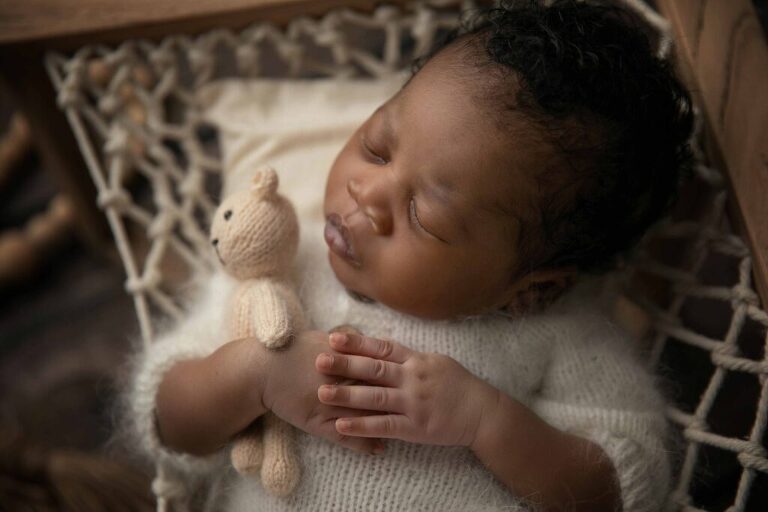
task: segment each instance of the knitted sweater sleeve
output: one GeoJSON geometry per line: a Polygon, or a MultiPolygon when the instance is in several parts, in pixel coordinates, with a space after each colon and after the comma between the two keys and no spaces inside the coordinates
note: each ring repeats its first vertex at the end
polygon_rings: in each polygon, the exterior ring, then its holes
{"type": "Polygon", "coordinates": [[[203,476],[222,466],[227,459],[222,451],[203,457],[175,452],[164,446],[159,436],[155,419],[156,394],[166,372],[180,361],[185,360],[206,357],[227,341],[222,329],[223,309],[220,302],[225,284],[215,278],[205,284],[200,295],[183,319],[168,329],[134,359],[131,382],[126,394],[128,420],[126,425],[137,449],[154,462],[159,462],[171,469],[192,475],[203,476]]]}
{"type": "Polygon", "coordinates": [[[667,426],[663,413],[663,402],[656,389],[653,377],[646,371],[633,349],[633,340],[604,318],[585,316],[579,318],[553,322],[550,326],[550,362],[539,391],[532,401],[533,410],[552,425],[565,431],[584,437],[601,446],[614,465],[620,488],[624,512],[640,512],[661,510],[670,484],[670,467],[666,447],[667,426]]]}

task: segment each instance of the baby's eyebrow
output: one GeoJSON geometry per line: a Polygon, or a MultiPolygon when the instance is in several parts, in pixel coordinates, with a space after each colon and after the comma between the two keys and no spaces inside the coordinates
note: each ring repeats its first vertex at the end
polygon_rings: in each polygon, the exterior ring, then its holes
{"type": "Polygon", "coordinates": [[[394,117],[391,106],[378,109],[382,117],[382,129],[385,140],[393,149],[397,143],[397,139],[393,117],[394,117]]]}

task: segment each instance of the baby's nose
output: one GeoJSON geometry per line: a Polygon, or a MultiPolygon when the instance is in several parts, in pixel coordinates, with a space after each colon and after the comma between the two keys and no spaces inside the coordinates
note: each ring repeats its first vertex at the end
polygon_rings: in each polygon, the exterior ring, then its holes
{"type": "Polygon", "coordinates": [[[217,246],[219,242],[218,238],[215,238],[211,240],[212,245],[215,247],[217,246]]]}
{"type": "Polygon", "coordinates": [[[369,218],[375,233],[381,236],[386,236],[391,234],[393,225],[391,215],[377,208],[365,208],[364,211],[365,215],[369,218]]]}
{"type": "Polygon", "coordinates": [[[359,185],[353,178],[347,181],[346,189],[351,198],[356,202],[359,202],[358,198],[359,192],[359,185]]]}
{"type": "Polygon", "coordinates": [[[359,209],[369,218],[375,232],[379,235],[384,236],[388,235],[392,231],[393,223],[390,201],[390,194],[385,181],[381,179],[370,178],[366,181],[361,181],[350,179],[347,183],[347,189],[349,194],[357,204],[359,209]]]}

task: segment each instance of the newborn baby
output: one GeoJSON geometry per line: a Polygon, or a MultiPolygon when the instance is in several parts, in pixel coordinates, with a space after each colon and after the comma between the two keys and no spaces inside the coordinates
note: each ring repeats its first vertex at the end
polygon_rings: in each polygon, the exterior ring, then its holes
{"type": "Polygon", "coordinates": [[[690,100],[666,64],[654,57],[648,42],[629,16],[618,9],[560,0],[547,7],[525,1],[484,12],[464,33],[442,46],[393,98],[386,102],[351,136],[329,171],[324,202],[325,224],[305,222],[295,275],[310,324],[320,330],[300,333],[289,350],[268,353],[257,340],[220,340],[215,310],[234,284],[222,274],[214,277],[188,319],[158,341],[140,360],[131,394],[134,427],[146,452],[181,471],[226,472],[226,443],[268,410],[303,431],[298,442],[305,471],[296,493],[283,499],[266,494],[257,482],[232,476],[216,497],[224,510],[526,510],[654,510],[660,508],[670,481],[662,403],[628,339],[600,315],[590,281],[582,276],[607,268],[643,234],[670,202],[689,155],[686,142],[691,126],[690,100]],[[366,335],[326,333],[338,324],[350,324],[366,335]]]}

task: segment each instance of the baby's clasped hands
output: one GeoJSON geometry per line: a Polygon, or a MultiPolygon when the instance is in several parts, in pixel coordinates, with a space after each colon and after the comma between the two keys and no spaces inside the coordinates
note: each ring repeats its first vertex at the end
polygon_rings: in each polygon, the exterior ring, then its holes
{"type": "Polygon", "coordinates": [[[323,353],[317,356],[316,369],[323,374],[353,379],[364,383],[349,385],[321,385],[318,389],[318,398],[325,404],[370,411],[381,411],[382,414],[353,417],[341,417],[336,420],[336,428],[339,433],[348,436],[398,439],[415,443],[454,446],[472,446],[485,414],[489,414],[498,402],[499,391],[471,373],[454,359],[441,354],[417,352],[393,341],[345,333],[332,333],[329,337],[330,348],[340,353],[323,353]]]}

